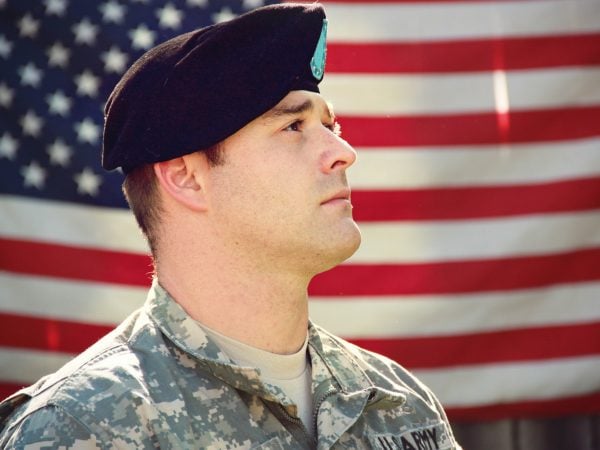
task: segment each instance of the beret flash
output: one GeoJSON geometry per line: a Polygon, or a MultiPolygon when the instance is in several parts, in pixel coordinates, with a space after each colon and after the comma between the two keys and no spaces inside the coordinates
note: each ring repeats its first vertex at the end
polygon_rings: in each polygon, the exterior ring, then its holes
{"type": "Polygon", "coordinates": [[[288,4],[262,7],[228,21],[177,36],[148,51],[132,65],[115,87],[106,104],[102,159],[103,168],[110,170],[121,167],[125,173],[142,164],[163,161],[211,147],[233,134],[244,126],[276,105],[292,90],[305,90],[319,92],[318,85],[323,76],[325,56],[325,39],[327,22],[322,6],[315,4],[288,4]]]}

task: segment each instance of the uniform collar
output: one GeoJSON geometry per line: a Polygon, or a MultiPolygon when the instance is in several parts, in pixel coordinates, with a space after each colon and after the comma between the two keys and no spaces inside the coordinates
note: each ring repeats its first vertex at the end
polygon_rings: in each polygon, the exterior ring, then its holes
{"type": "Polygon", "coordinates": [[[187,366],[194,363],[197,369],[206,371],[233,387],[275,402],[286,403],[287,397],[278,387],[263,383],[260,379],[260,371],[254,368],[240,366],[230,359],[204,331],[198,323],[185,312],[182,308],[158,282],[154,279],[144,307],[148,315],[164,334],[182,353],[177,355],[180,363],[187,366]]]}
{"type": "MultiPolygon", "coordinates": [[[[193,318],[191,318],[160,284],[154,279],[144,307],[148,315],[170,341],[185,353],[180,358],[192,358],[199,369],[208,371],[216,377],[236,388],[272,401],[284,404],[290,403],[289,399],[278,387],[262,382],[260,378],[260,372],[257,368],[239,366],[224,353],[193,318]]],[[[347,349],[341,346],[340,342],[331,335],[311,322],[309,326],[309,341],[308,345],[312,368],[313,386],[315,391],[321,386],[329,386],[344,393],[351,393],[373,388],[372,383],[347,349]]]]}
{"type": "Polygon", "coordinates": [[[309,350],[311,358],[313,374],[313,383],[319,385],[331,379],[335,380],[340,391],[346,394],[352,394],[360,391],[364,391],[374,387],[372,382],[360,366],[357,358],[350,351],[347,345],[343,345],[340,340],[312,322],[309,322],[309,350]]]}

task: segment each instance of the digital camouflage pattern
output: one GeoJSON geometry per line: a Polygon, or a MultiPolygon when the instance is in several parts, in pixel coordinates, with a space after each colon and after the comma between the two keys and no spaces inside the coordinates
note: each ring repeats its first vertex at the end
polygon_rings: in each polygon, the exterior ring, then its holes
{"type": "Polygon", "coordinates": [[[0,449],[148,449],[152,448],[173,449],[344,449],[417,450],[458,449],[443,410],[431,392],[399,365],[381,356],[365,351],[329,334],[314,324],[309,325],[309,351],[312,367],[312,387],[315,410],[314,425],[318,442],[313,442],[296,413],[296,406],[278,387],[261,382],[258,369],[237,366],[204,333],[155,280],[144,306],[127,319],[116,329],[58,371],[0,403],[0,449]]]}

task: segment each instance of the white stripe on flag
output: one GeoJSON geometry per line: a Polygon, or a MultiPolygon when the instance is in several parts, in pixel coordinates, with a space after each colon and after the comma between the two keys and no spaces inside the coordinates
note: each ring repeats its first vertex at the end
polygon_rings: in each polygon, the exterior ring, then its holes
{"type": "Polygon", "coordinates": [[[510,111],[577,106],[587,106],[600,104],[600,67],[574,68],[511,71],[503,72],[506,83],[498,86],[495,74],[491,72],[455,74],[353,75],[331,74],[324,79],[320,89],[325,98],[332,103],[337,115],[356,115],[360,116],[456,114],[495,111],[501,107],[510,111]],[[498,89],[503,91],[501,104],[498,89]]]}
{"type": "Polygon", "coordinates": [[[9,238],[49,242],[60,244],[143,253],[148,253],[147,245],[138,228],[132,213],[127,209],[119,209],[77,205],[66,203],[31,199],[15,196],[0,196],[0,208],[3,212],[0,216],[0,235],[9,238]]]}
{"type": "Polygon", "coordinates": [[[600,138],[592,138],[555,143],[511,144],[504,146],[475,146],[452,149],[428,147],[414,148],[357,148],[358,160],[348,171],[348,178],[353,189],[391,190],[396,189],[507,185],[518,184],[528,184],[600,176],[600,138]]]}
{"type": "MultiPolygon", "coordinates": [[[[597,298],[600,282],[570,284],[502,293],[463,293],[455,295],[417,295],[374,297],[341,297],[333,298],[311,297],[309,305],[312,320],[333,333],[349,339],[433,336],[474,333],[536,326],[583,323],[600,320],[600,303],[597,298]]],[[[114,285],[15,275],[0,272],[0,312],[101,325],[116,325],[145,301],[147,289],[114,285]]]]}
{"type": "Polygon", "coordinates": [[[329,41],[352,42],[430,41],[510,36],[526,36],[555,35],[592,32],[600,31],[600,9],[596,0],[575,0],[571,1],[537,0],[533,1],[470,2],[396,3],[371,4],[331,3],[327,5],[327,15],[330,23],[329,32],[329,41]]]}
{"type": "Polygon", "coordinates": [[[5,347],[0,347],[0,361],[11,361],[7,363],[0,364],[0,382],[11,382],[25,385],[30,384],[36,381],[41,377],[55,371],[75,356],[75,355],[45,351],[40,351],[17,349],[5,347]]]}
{"type": "Polygon", "coordinates": [[[597,371],[600,366],[600,356],[590,356],[521,363],[507,363],[429,370],[414,370],[415,375],[435,392],[444,406],[449,408],[476,405],[480,406],[499,403],[518,402],[530,400],[545,400],[562,397],[582,395],[595,392],[600,389],[600,378],[597,371]]]}
{"type": "Polygon", "coordinates": [[[600,320],[600,303],[597,295],[600,283],[579,283],[554,286],[548,288],[512,291],[508,292],[447,295],[413,295],[386,297],[351,297],[325,298],[313,297],[309,303],[311,318],[330,332],[349,339],[370,338],[417,337],[439,336],[516,329],[520,327],[545,326],[593,322],[600,320]]]}
{"type": "Polygon", "coordinates": [[[41,317],[103,325],[117,325],[134,310],[142,305],[146,297],[147,288],[59,279],[14,274],[0,271],[0,311],[15,314],[41,317]]]}
{"type": "MultiPolygon", "coordinates": [[[[451,221],[432,221],[364,222],[359,224],[363,237],[361,247],[351,259],[351,263],[410,263],[432,261],[445,261],[530,255],[540,255],[573,250],[600,245],[600,213],[596,211],[578,213],[546,214],[486,219],[451,221]]],[[[103,208],[81,208],[56,203],[51,206],[46,202],[35,200],[23,201],[14,197],[4,197],[0,202],[0,208],[11,213],[0,215],[0,234],[10,238],[49,242],[110,250],[122,250],[146,253],[146,246],[138,231],[133,218],[128,210],[114,211],[103,208]],[[24,220],[19,228],[11,224],[20,217],[37,217],[35,224],[24,220]],[[52,225],[64,220],[65,226],[52,225]],[[38,227],[37,223],[44,223],[45,227],[38,227]]]]}
{"type": "Polygon", "coordinates": [[[600,246],[600,212],[594,211],[574,214],[545,214],[504,218],[452,221],[422,222],[373,222],[359,224],[363,238],[361,246],[349,261],[353,263],[407,263],[453,261],[476,259],[538,255],[542,255],[600,246]]]}

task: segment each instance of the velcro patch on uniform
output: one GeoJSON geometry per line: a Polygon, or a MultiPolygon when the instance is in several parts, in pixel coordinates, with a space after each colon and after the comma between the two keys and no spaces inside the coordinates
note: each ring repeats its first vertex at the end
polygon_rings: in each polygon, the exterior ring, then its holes
{"type": "Polygon", "coordinates": [[[439,423],[408,430],[398,434],[377,434],[369,437],[373,448],[379,450],[442,450],[455,448],[454,440],[451,438],[445,423],[439,421],[439,423]]]}

